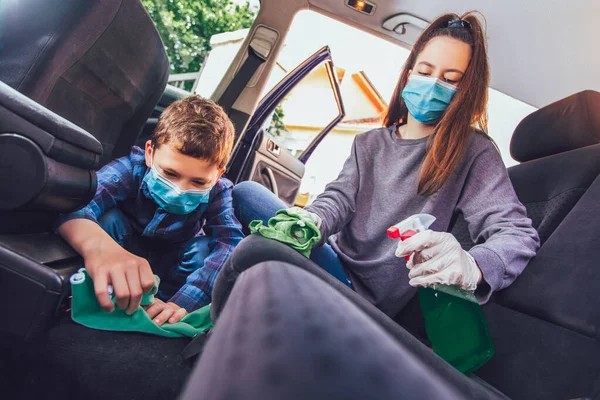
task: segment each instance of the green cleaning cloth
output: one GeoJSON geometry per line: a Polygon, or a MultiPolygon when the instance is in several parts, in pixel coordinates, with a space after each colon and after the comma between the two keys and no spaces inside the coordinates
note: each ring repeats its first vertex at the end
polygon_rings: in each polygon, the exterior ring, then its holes
{"type": "Polygon", "coordinates": [[[300,212],[297,212],[292,209],[284,209],[277,211],[276,215],[269,220],[266,227],[261,220],[255,220],[250,223],[249,228],[252,233],[257,233],[267,238],[279,241],[290,246],[302,254],[306,257],[310,256],[311,250],[321,239],[321,234],[315,223],[300,212]]]}
{"type": "MultiPolygon", "coordinates": [[[[102,309],[97,301],[92,280],[84,269],[80,269],[78,273],[74,274],[71,278],[72,297],[71,312],[72,320],[91,329],[115,331],[135,331],[169,337],[193,337],[207,330],[213,326],[210,316],[210,304],[188,314],[178,322],[173,324],[166,322],[160,327],[153,322],[144,309],[140,307],[131,315],[127,315],[125,310],[121,310],[116,307],[116,300],[112,298],[115,305],[115,310],[109,313],[102,309]]],[[[151,305],[154,301],[154,296],[158,290],[160,280],[156,275],[153,290],[143,296],[141,305],[151,305]]]]}

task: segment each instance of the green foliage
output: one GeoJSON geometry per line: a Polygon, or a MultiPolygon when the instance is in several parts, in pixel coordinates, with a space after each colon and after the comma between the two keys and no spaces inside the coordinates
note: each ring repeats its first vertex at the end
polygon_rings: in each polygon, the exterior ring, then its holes
{"type": "Polygon", "coordinates": [[[271,123],[267,130],[270,135],[274,137],[280,137],[283,133],[288,131],[283,120],[285,116],[282,105],[283,101],[278,104],[273,113],[271,123]]]}
{"type": "Polygon", "coordinates": [[[210,39],[213,35],[237,30],[250,27],[256,16],[257,9],[252,9],[248,2],[242,6],[231,0],[141,0],[154,22],[162,39],[171,63],[171,74],[199,71],[203,61],[210,50],[210,39]]]}

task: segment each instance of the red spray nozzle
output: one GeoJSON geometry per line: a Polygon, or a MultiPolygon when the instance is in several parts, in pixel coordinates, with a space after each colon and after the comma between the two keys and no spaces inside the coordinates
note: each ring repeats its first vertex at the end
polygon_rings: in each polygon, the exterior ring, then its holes
{"type": "MultiPolygon", "coordinates": [[[[403,241],[415,235],[417,232],[413,230],[405,230],[407,231],[401,233],[398,227],[394,226],[389,228],[388,227],[387,233],[389,238],[394,239],[399,239],[403,241]]],[[[404,257],[407,262],[410,258],[410,255],[404,257]]]]}
{"type": "MultiPolygon", "coordinates": [[[[416,214],[407,218],[401,222],[391,227],[387,231],[388,237],[395,239],[399,239],[403,241],[413,236],[419,232],[423,231],[429,228],[436,218],[429,214],[416,214]]],[[[405,259],[408,261],[411,257],[406,255],[405,259]]]]}
{"type": "Polygon", "coordinates": [[[387,234],[389,238],[393,239],[397,239],[401,238],[401,236],[399,228],[395,226],[393,226],[387,229],[387,234]]]}
{"type": "MultiPolygon", "coordinates": [[[[400,239],[403,241],[417,234],[417,232],[412,230],[406,230],[401,236],[400,234],[400,239]]],[[[406,255],[408,256],[405,256],[405,260],[408,261],[410,260],[410,255],[406,255]]]]}
{"type": "Polygon", "coordinates": [[[406,231],[400,235],[400,239],[403,241],[417,234],[417,232],[413,230],[408,230],[406,231]]]}

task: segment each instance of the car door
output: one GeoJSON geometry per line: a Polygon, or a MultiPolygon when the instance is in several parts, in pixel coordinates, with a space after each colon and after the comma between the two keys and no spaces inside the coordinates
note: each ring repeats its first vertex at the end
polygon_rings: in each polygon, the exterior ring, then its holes
{"type": "Polygon", "coordinates": [[[303,178],[306,164],[314,150],[330,131],[341,121],[345,114],[336,71],[329,48],[325,45],[293,70],[267,94],[259,104],[246,129],[241,135],[231,160],[226,176],[235,183],[248,180],[258,182],[269,189],[288,205],[294,204],[303,178]]]}

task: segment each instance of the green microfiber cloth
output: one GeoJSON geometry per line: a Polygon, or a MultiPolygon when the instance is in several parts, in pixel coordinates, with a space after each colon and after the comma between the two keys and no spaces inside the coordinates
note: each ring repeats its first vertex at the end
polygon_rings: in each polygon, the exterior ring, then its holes
{"type": "Polygon", "coordinates": [[[276,215],[269,220],[267,226],[264,226],[261,220],[255,220],[250,223],[249,228],[252,233],[257,233],[267,238],[279,241],[290,246],[302,254],[306,257],[310,256],[311,250],[321,239],[321,234],[319,230],[312,220],[308,218],[301,213],[296,212],[292,209],[284,209],[277,211],[276,215]]]}
{"type": "MultiPolygon", "coordinates": [[[[188,314],[177,323],[171,324],[167,322],[159,327],[149,317],[145,310],[140,307],[131,315],[127,315],[125,311],[117,308],[115,298],[115,310],[109,313],[103,310],[97,301],[92,280],[83,268],[71,277],[72,296],[71,313],[73,321],[92,329],[115,331],[134,331],[169,337],[192,337],[204,332],[213,326],[210,316],[210,304],[188,314]]],[[[153,290],[143,296],[141,305],[151,305],[154,301],[154,296],[158,290],[160,280],[156,275],[153,290]]]]}

